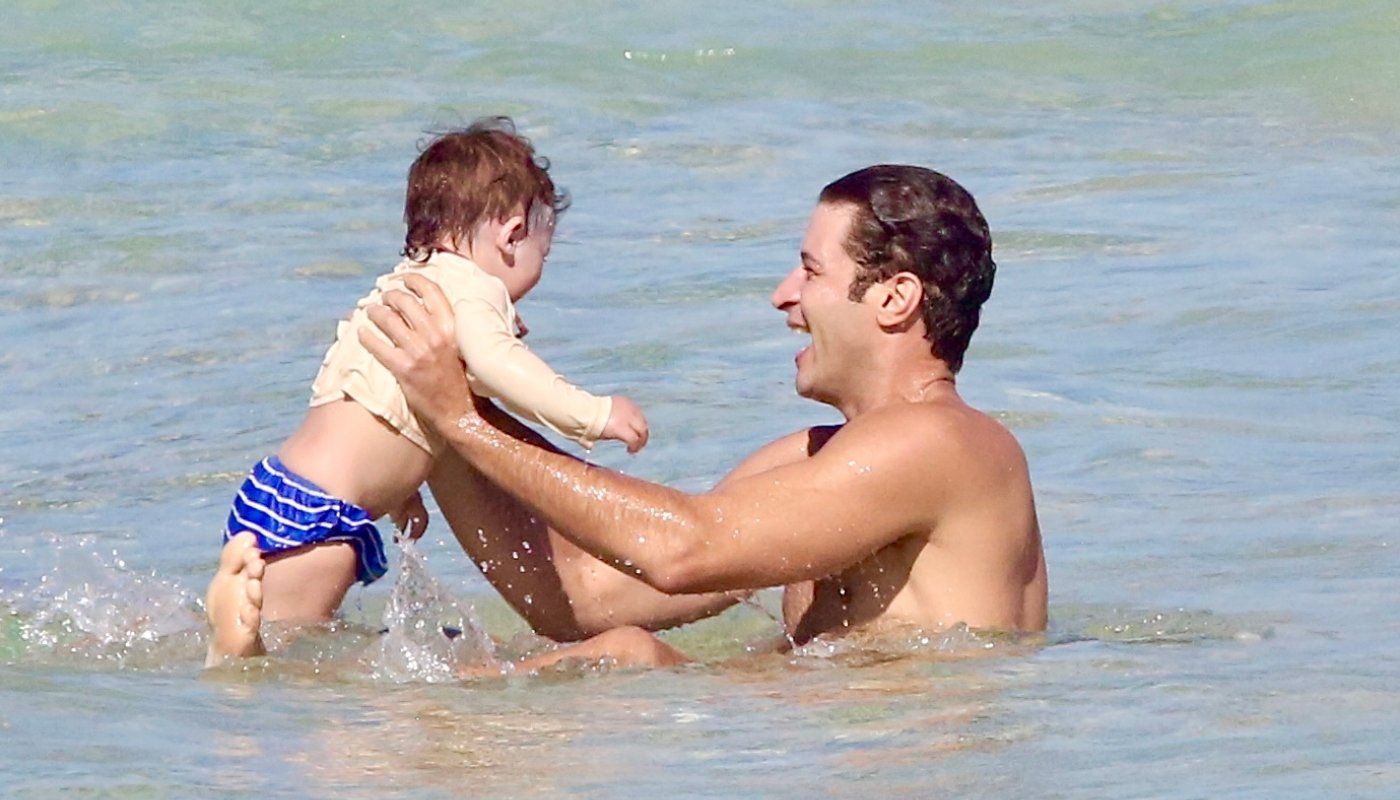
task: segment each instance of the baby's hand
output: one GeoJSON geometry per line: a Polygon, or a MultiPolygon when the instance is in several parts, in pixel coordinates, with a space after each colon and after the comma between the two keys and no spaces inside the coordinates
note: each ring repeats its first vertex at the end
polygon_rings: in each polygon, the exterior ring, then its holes
{"type": "Polygon", "coordinates": [[[612,398],[612,410],[600,438],[622,441],[626,446],[629,454],[634,454],[646,445],[649,437],[649,425],[643,413],[635,403],[625,396],[615,395],[612,398]]]}
{"type": "Polygon", "coordinates": [[[419,491],[414,491],[403,503],[398,510],[391,512],[390,517],[400,534],[411,540],[418,540],[424,533],[428,525],[428,515],[419,491]]]}

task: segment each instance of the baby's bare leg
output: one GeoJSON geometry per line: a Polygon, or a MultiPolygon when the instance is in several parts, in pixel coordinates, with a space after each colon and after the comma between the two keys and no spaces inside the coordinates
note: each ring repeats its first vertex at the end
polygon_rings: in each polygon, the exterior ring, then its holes
{"type": "Polygon", "coordinates": [[[262,614],[265,619],[296,624],[315,624],[329,621],[341,605],[348,590],[355,581],[358,561],[354,546],[345,542],[329,542],[304,547],[267,557],[262,582],[263,597],[262,614]]]}
{"type": "Polygon", "coordinates": [[[308,624],[328,621],[339,607],[349,587],[356,579],[357,556],[352,544],[336,542],[310,546],[270,557],[262,556],[253,533],[243,532],[232,538],[223,548],[218,569],[210,584],[206,599],[206,613],[212,631],[205,666],[214,666],[227,657],[249,657],[266,653],[260,629],[262,620],[308,624]]]}
{"type": "Polygon", "coordinates": [[[262,579],[266,568],[252,533],[241,533],[224,546],[217,571],[209,586],[206,598],[206,613],[212,631],[205,666],[214,666],[228,656],[247,657],[265,653],[260,633],[263,598],[262,579]]]}

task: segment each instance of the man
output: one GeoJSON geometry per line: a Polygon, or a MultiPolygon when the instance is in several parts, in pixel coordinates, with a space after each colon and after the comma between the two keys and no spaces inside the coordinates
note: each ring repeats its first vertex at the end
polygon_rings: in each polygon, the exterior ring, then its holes
{"type": "MultiPolygon", "coordinates": [[[[622,475],[563,454],[487,402],[472,401],[451,334],[451,311],[436,288],[421,282],[390,296],[370,316],[391,343],[364,333],[361,341],[395,374],[417,414],[452,448],[429,481],[434,495],[460,542],[495,588],[541,634],[564,641],[611,630],[659,629],[716,613],[751,589],[787,584],[783,605],[786,629],[797,643],[889,621],[935,630],[962,624],[979,629],[1040,632],[1046,626],[1046,572],[1027,465],[1015,438],[996,421],[964,404],[954,382],[994,277],[989,228],[970,194],[948,177],[920,167],[886,165],[860,170],[825,186],[802,244],[801,263],[779,284],[771,300],[791,327],[812,337],[796,357],[797,393],[837,408],[847,422],[799,431],[757,450],[709,492],[689,494],[622,475]]],[[[609,646],[636,642],[613,634],[609,646]]],[[[609,651],[585,645],[582,656],[609,651]]]]}

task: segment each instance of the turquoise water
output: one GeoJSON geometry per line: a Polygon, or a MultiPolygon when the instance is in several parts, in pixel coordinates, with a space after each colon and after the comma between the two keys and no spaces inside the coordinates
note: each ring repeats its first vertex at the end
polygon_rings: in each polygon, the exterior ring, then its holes
{"type": "MultiPolygon", "coordinates": [[[[1400,790],[1400,627],[1396,621],[1400,342],[1400,13],[1390,2],[1053,2],[977,8],[959,3],[515,3],[105,3],[13,0],[0,15],[0,774],[6,796],[236,797],[675,796],[1395,797],[1400,790]],[[297,643],[285,657],[205,676],[198,605],[227,501],[244,471],[292,429],[333,326],[398,250],[402,176],[424,131],[490,112],[514,115],[574,195],[543,283],[522,305],[534,348],[584,386],[633,395],[652,418],[653,444],[635,460],[601,447],[597,461],[698,490],[763,441],[835,415],[791,393],[793,339],[765,299],[791,263],[817,190],[830,179],[871,162],[914,161],[951,173],[976,194],[994,229],[1000,276],[960,381],[966,396],[1015,430],[1031,460],[1051,573],[1051,636],[1043,648],[984,647],[965,638],[761,658],[746,649],[779,633],[765,613],[746,607],[672,637],[704,663],[657,673],[576,672],[465,683],[437,680],[441,652],[376,647],[389,583],[352,595],[341,629],[297,643]]],[[[519,650],[533,645],[434,520],[414,586],[519,650]]]]}

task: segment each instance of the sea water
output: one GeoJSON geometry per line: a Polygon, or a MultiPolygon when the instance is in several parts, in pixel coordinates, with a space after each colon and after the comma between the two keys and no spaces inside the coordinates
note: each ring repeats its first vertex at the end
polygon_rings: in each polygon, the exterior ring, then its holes
{"type": "Polygon", "coordinates": [[[1385,1],[958,3],[371,3],[367,2],[115,3],[10,0],[0,12],[0,776],[4,796],[231,797],[679,796],[1394,797],[1400,790],[1400,629],[1396,616],[1400,355],[1400,10],[1385,1]],[[794,260],[805,220],[823,183],[870,162],[913,162],[946,171],[975,193],[993,228],[1000,274],[959,382],[964,395],[1015,431],[1031,461],[1051,576],[1050,634],[1031,646],[955,631],[757,656],[754,644],[781,638],[771,595],[668,637],[701,663],[652,673],[586,667],[456,681],[456,667],[541,648],[456,549],[440,517],[411,556],[395,552],[394,579],[354,592],[333,629],[302,635],[277,656],[203,673],[201,603],[227,504],[244,472],[294,428],[335,325],[401,246],[402,176],[426,133],[486,114],[513,115],[572,194],[543,283],[521,305],[534,349],[584,387],[637,398],[653,422],[652,444],[636,459],[605,443],[591,458],[639,476],[698,491],[771,437],[837,416],[792,394],[793,338],[766,298],[794,260]]]}

